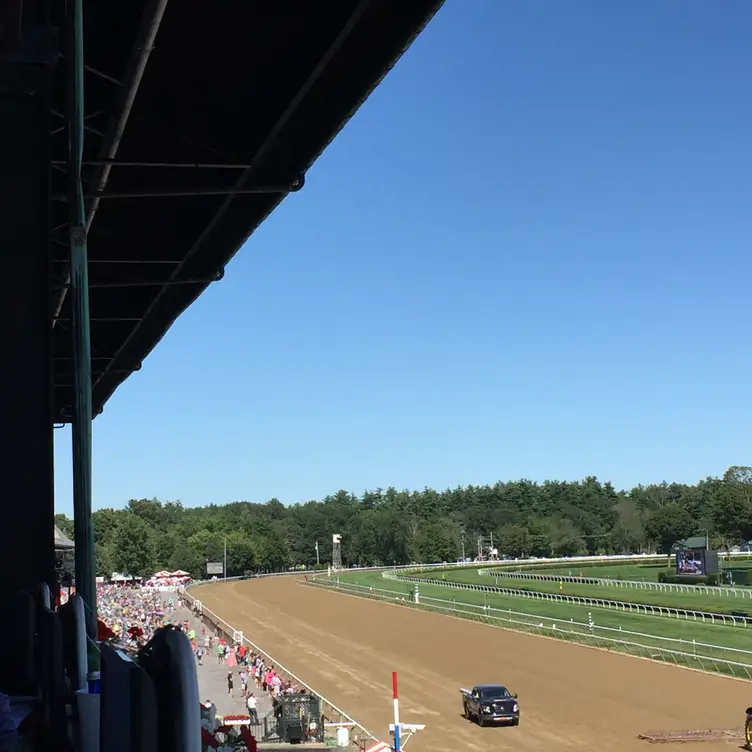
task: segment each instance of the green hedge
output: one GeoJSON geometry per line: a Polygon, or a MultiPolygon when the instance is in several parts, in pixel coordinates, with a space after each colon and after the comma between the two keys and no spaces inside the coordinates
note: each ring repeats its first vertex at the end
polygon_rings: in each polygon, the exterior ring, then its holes
{"type": "MultiPolygon", "coordinates": [[[[733,582],[735,586],[743,586],[752,584],[752,578],[749,577],[752,573],[752,570],[748,569],[744,569],[724,568],[723,572],[724,576],[731,575],[733,582]]],[[[729,580],[725,576],[724,581],[726,582],[729,580]]]]}
{"type": "Polygon", "coordinates": [[[718,574],[711,574],[703,576],[699,575],[678,575],[670,571],[658,572],[658,582],[662,583],[671,584],[704,585],[715,586],[719,584],[718,578],[718,574]]]}

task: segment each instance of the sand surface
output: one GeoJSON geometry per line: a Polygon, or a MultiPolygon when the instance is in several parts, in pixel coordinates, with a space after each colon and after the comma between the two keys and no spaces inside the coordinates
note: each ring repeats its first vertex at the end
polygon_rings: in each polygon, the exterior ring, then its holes
{"type": "MultiPolygon", "coordinates": [[[[484,752],[488,750],[627,751],[656,749],[636,736],[647,731],[671,731],[689,728],[730,728],[743,726],[745,709],[752,704],[752,683],[706,674],[471,622],[306,586],[290,576],[214,584],[191,590],[195,597],[380,738],[386,740],[392,715],[392,671],[399,671],[402,722],[426,724],[426,729],[409,741],[410,752],[484,752]],[[462,718],[459,688],[485,682],[500,682],[519,695],[522,721],[518,727],[482,728],[462,718]]],[[[739,749],[739,743],[710,742],[690,745],[698,752],[739,749]]],[[[658,747],[667,751],[676,745],[658,747]]]]}

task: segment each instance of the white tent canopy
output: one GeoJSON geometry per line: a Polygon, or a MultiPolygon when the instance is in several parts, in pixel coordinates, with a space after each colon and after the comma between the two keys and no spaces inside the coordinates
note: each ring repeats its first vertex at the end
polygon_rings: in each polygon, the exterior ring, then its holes
{"type": "Polygon", "coordinates": [[[56,524],[54,527],[54,544],[55,550],[71,550],[75,548],[74,543],[56,524]]]}

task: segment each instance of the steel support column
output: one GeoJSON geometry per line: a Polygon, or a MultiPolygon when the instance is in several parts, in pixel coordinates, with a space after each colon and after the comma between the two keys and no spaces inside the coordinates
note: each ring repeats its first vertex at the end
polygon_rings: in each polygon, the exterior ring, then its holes
{"type": "MultiPolygon", "coordinates": [[[[67,65],[68,175],[70,254],[70,283],[72,316],[74,404],[72,431],[76,589],[85,603],[87,634],[92,643],[97,637],[97,623],[95,553],[92,520],[92,364],[91,360],[87,241],[85,204],[81,173],[84,127],[83,0],[73,0],[69,16],[67,65]]],[[[95,651],[90,651],[90,670],[99,669],[95,651]]]]}
{"type": "MultiPolygon", "coordinates": [[[[55,48],[54,36],[41,29],[26,27],[21,47],[12,56],[0,59],[0,226],[0,262],[6,283],[0,296],[0,319],[3,323],[0,366],[0,424],[5,438],[0,456],[0,469],[5,497],[3,522],[0,526],[0,601],[6,604],[8,595],[21,590],[38,593],[41,582],[54,583],[53,419],[51,377],[51,257],[49,237],[49,173],[50,91],[55,48]]],[[[6,658],[1,659],[0,673],[7,673],[6,658]]]]}
{"type": "MultiPolygon", "coordinates": [[[[111,167],[108,162],[115,159],[136,97],[167,5],[168,0],[149,0],[144,12],[133,49],[118,105],[118,116],[111,122],[106,134],[102,133],[98,134],[104,139],[101,156],[104,163],[100,168],[99,173],[93,183],[95,188],[100,191],[106,186],[111,167]]],[[[84,228],[88,231],[91,227],[98,208],[99,199],[94,198],[86,208],[84,228]]],[[[53,327],[62,308],[68,290],[64,286],[54,311],[53,327]]],[[[80,69],[82,89],[84,71],[89,70],[98,75],[102,75],[82,62],[75,64],[80,69]]],[[[82,130],[92,130],[85,125],[86,118],[82,110],[81,115],[82,130]]],[[[79,161],[79,170],[76,174],[80,177],[81,158],[79,161]]],[[[69,48],[66,55],[75,54],[69,48]]],[[[72,277],[72,269],[67,275],[72,277]]],[[[79,0],[73,0],[75,6],[79,0]]],[[[122,85],[112,79],[115,84],[122,85]]]]}

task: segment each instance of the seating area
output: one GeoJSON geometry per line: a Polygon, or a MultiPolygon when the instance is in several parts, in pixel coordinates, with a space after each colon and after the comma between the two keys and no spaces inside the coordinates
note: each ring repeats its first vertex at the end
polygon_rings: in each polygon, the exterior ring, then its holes
{"type": "Polygon", "coordinates": [[[63,605],[56,609],[48,587],[43,584],[35,594],[21,593],[7,601],[0,610],[0,692],[8,698],[6,703],[0,702],[0,749],[94,752],[101,749],[110,752],[164,752],[168,750],[200,752],[200,704],[195,663],[187,636],[174,627],[163,627],[140,652],[138,662],[125,652],[105,644],[99,645],[101,672],[87,675],[87,651],[83,600],[75,594],[63,605]]]}
{"type": "Polygon", "coordinates": [[[34,596],[28,593],[19,593],[2,604],[0,618],[0,691],[10,699],[4,704],[1,723],[6,747],[14,744],[26,749],[68,750],[74,748],[72,719],[76,692],[81,689],[78,667],[79,659],[76,648],[78,627],[75,615],[77,596],[57,612],[51,608],[48,587],[44,584],[34,596]]]}

